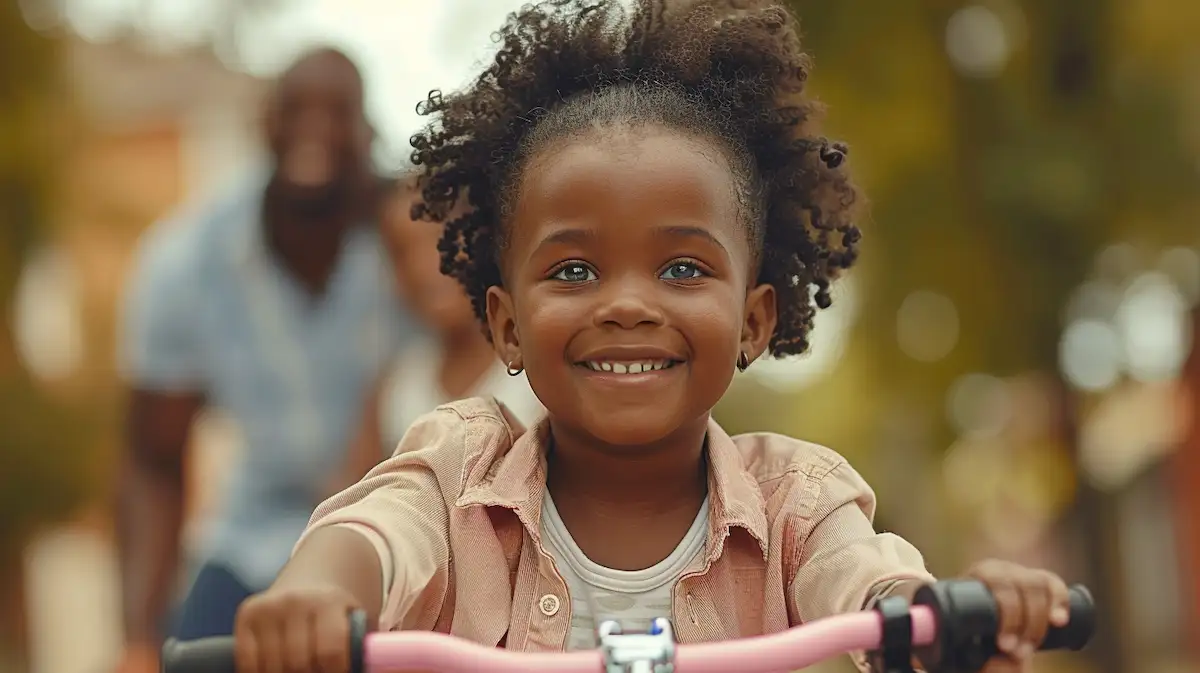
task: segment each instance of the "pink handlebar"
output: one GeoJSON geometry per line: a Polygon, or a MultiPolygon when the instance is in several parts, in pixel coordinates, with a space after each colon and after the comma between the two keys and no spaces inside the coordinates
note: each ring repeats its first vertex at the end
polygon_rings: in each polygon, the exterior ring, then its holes
{"type": "MultiPolygon", "coordinates": [[[[673,664],[676,673],[773,673],[801,669],[835,656],[855,652],[874,652],[880,666],[895,666],[895,660],[908,661],[915,653],[927,669],[948,672],[978,671],[996,653],[995,640],[999,625],[998,606],[987,587],[975,580],[951,580],[920,587],[911,606],[902,598],[885,598],[871,611],[831,616],[774,634],[703,644],[676,644],[667,619],[656,620],[649,634],[620,634],[619,625],[609,622],[600,625],[600,649],[578,652],[528,653],[484,646],[445,634],[422,632],[366,633],[366,615],[360,611],[351,614],[350,653],[353,673],[381,673],[385,671],[435,671],[439,673],[600,673],[620,671],[631,673],[655,670],[651,663],[673,664]]],[[[236,673],[234,637],[224,636],[185,642],[169,640],[162,651],[162,673],[236,673]]],[[[1094,602],[1085,586],[1070,587],[1070,622],[1049,630],[1039,649],[1083,649],[1094,634],[1097,620],[1094,602]]]]}
{"type": "MultiPolygon", "coordinates": [[[[882,617],[873,611],[827,617],[780,633],[717,643],[678,645],[675,655],[676,673],[777,673],[805,668],[828,658],[850,652],[871,650],[879,646],[882,636],[882,617]]],[[[605,670],[600,650],[564,653],[525,653],[486,647],[443,634],[423,632],[395,632],[368,634],[364,644],[364,663],[367,671],[436,671],[443,673],[595,673],[605,670]]],[[[918,606],[911,609],[914,645],[927,645],[935,638],[936,617],[929,607],[918,606]]]]}

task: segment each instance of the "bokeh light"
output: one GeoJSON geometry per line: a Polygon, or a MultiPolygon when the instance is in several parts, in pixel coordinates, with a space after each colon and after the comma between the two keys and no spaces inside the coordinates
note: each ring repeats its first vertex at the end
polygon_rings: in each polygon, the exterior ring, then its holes
{"type": "Polygon", "coordinates": [[[1190,321],[1186,319],[1187,302],[1167,276],[1158,272],[1150,272],[1139,276],[1129,284],[1115,317],[1115,324],[1122,342],[1127,371],[1134,379],[1142,381],[1158,381],[1170,379],[1177,375],[1190,346],[1190,321]]]}
{"type": "Polygon", "coordinates": [[[71,260],[63,251],[55,248],[45,248],[26,263],[19,280],[15,296],[13,323],[18,352],[25,367],[36,377],[49,381],[62,379],[70,375],[79,367],[84,355],[84,342],[78,282],[71,260]]]}
{"type": "Polygon", "coordinates": [[[1061,338],[1059,353],[1061,369],[1068,382],[1077,388],[1087,391],[1099,391],[1113,385],[1119,378],[1123,364],[1123,349],[1120,337],[1110,324],[1096,320],[1083,319],[1074,322],[1067,327],[1061,338]]]}
{"type": "Polygon", "coordinates": [[[957,71],[968,77],[993,77],[1002,72],[1011,55],[1012,44],[1004,23],[999,15],[990,7],[980,4],[972,4],[957,10],[948,20],[945,33],[945,46],[947,54],[957,71]]]}
{"type": "Polygon", "coordinates": [[[947,396],[946,405],[947,420],[960,435],[968,435],[976,437],[991,437],[998,436],[1008,422],[1012,411],[1006,383],[997,377],[980,373],[972,373],[960,377],[951,387],[947,396]]]}
{"type": "Polygon", "coordinates": [[[1085,478],[1096,487],[1108,492],[1117,492],[1155,460],[1163,456],[1175,446],[1187,421],[1174,399],[1175,386],[1158,384],[1128,387],[1108,394],[1089,415],[1082,427],[1080,438],[1080,464],[1085,478]]]}
{"type": "Polygon", "coordinates": [[[949,297],[927,290],[920,290],[907,295],[897,313],[897,339],[900,350],[915,360],[926,362],[935,362],[947,356],[954,349],[959,337],[959,318],[957,309],[949,297]]]}

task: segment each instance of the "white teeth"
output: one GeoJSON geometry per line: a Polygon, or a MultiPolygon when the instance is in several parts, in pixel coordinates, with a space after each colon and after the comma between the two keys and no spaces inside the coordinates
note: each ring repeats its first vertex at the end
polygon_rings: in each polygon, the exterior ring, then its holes
{"type": "Polygon", "coordinates": [[[667,360],[659,361],[620,362],[598,361],[589,361],[585,364],[594,371],[610,372],[620,374],[638,374],[670,368],[674,362],[667,360]]]}

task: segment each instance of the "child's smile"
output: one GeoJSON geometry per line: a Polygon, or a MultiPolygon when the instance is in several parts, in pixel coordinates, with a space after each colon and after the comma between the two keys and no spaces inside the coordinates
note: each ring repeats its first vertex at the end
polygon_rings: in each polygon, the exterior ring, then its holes
{"type": "Polygon", "coordinates": [[[611,372],[617,374],[635,374],[650,373],[660,370],[668,369],[674,366],[678,362],[673,360],[651,360],[630,362],[589,360],[579,364],[597,372],[611,372]]]}
{"type": "Polygon", "coordinates": [[[683,375],[683,367],[686,363],[684,355],[669,349],[650,346],[611,346],[597,349],[584,355],[576,364],[587,381],[604,386],[635,387],[641,388],[666,384],[674,376],[683,375]]]}

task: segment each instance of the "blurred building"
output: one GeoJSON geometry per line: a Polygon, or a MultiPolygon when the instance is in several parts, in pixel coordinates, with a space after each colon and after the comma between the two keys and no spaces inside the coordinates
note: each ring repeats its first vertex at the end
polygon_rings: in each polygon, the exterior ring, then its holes
{"type": "MultiPolygon", "coordinates": [[[[256,161],[259,108],[265,85],[261,80],[230,70],[209,52],[155,53],[131,44],[95,44],[72,38],[67,48],[64,66],[74,106],[66,132],[52,242],[29,260],[18,293],[16,329],[22,357],[31,372],[58,395],[98,400],[111,407],[112,430],[88,449],[114,458],[120,448],[117,419],[121,400],[114,357],[118,306],[129,259],[140,232],[181,203],[201,199],[244,172],[256,161]]],[[[116,654],[120,639],[116,566],[106,512],[96,512],[68,529],[49,532],[29,547],[25,582],[34,673],[94,673],[116,654]]],[[[192,451],[197,458],[220,458],[220,451],[192,451]]],[[[213,468],[194,471],[206,478],[213,468]]],[[[203,501],[204,490],[194,489],[203,501]]]]}

